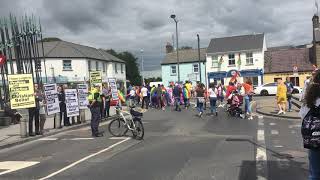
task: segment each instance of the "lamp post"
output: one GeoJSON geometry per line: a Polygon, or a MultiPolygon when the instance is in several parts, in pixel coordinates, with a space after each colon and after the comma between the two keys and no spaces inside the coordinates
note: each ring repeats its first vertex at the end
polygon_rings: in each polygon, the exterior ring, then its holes
{"type": "Polygon", "coordinates": [[[141,71],[142,81],[142,85],[144,85],[144,77],[143,73],[144,69],[144,59],[143,54],[144,50],[142,49],[140,50],[141,54],[141,71]]]}
{"type": "Polygon", "coordinates": [[[198,33],[197,35],[198,49],[198,54],[199,68],[200,79],[200,83],[202,83],[202,78],[201,67],[200,52],[200,38],[198,33]]]}
{"type": "Polygon", "coordinates": [[[176,24],[176,46],[177,60],[177,64],[178,68],[177,66],[178,71],[177,69],[178,78],[178,82],[180,82],[180,71],[179,64],[180,66],[179,57],[179,53],[178,38],[178,20],[176,19],[176,15],[173,14],[169,17],[173,19],[176,24]]]}

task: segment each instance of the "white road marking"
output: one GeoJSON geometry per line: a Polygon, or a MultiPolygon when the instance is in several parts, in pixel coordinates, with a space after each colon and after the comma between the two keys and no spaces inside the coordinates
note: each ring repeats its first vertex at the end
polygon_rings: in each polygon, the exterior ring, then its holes
{"type": "Polygon", "coordinates": [[[283,148],[285,146],[280,145],[276,145],[273,147],[278,148],[283,148]]]}
{"type": "Polygon", "coordinates": [[[279,131],[277,130],[271,130],[271,134],[274,135],[278,135],[279,133],[279,131]]]}
{"type": "Polygon", "coordinates": [[[275,126],[277,124],[275,123],[269,123],[270,126],[275,126]]]}
{"type": "Polygon", "coordinates": [[[289,125],[290,130],[291,129],[296,128],[301,128],[301,124],[296,124],[294,125],[289,125]]]}
{"type": "Polygon", "coordinates": [[[257,143],[261,146],[257,146],[256,157],[256,168],[257,180],[266,180],[267,174],[267,155],[265,147],[265,139],[264,124],[264,120],[262,119],[258,119],[258,122],[259,126],[257,132],[257,143]]]}
{"type": "Polygon", "coordinates": [[[127,139],[127,137],[112,137],[108,139],[116,140],[123,139],[127,139]]]}
{"type": "Polygon", "coordinates": [[[84,161],[88,160],[88,159],[98,155],[111,149],[115,147],[116,146],[120,145],[120,144],[125,142],[131,139],[132,138],[127,138],[110,146],[97,152],[83,158],[63,168],[53,173],[48,175],[48,176],[41,178],[38,180],[43,180],[48,179],[58,174],[71,168],[84,161]]]}
{"type": "Polygon", "coordinates": [[[291,130],[291,132],[292,134],[296,134],[296,131],[295,130],[291,130]]]}
{"type": "Polygon", "coordinates": [[[93,140],[95,138],[71,138],[73,139],[68,139],[71,140],[93,140]]]}
{"type": "Polygon", "coordinates": [[[16,171],[22,169],[32,166],[39,163],[40,162],[30,161],[3,161],[5,162],[0,162],[0,169],[6,170],[7,171],[0,172],[0,175],[2,175],[16,171]]]}
{"type": "Polygon", "coordinates": [[[39,141],[54,141],[58,139],[59,138],[54,138],[46,137],[48,138],[43,138],[37,140],[39,141]]]}

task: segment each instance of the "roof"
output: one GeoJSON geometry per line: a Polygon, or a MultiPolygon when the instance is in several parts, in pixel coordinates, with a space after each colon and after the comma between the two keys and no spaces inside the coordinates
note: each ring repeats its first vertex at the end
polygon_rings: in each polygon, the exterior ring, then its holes
{"type": "Polygon", "coordinates": [[[212,54],[216,53],[237,52],[242,51],[257,50],[261,50],[263,49],[264,41],[264,34],[257,34],[253,35],[245,35],[228,37],[218,38],[211,39],[209,46],[207,50],[207,53],[212,53],[212,54]]]}
{"type": "Polygon", "coordinates": [[[287,49],[275,50],[271,51],[269,50],[265,52],[265,60],[264,67],[265,73],[276,73],[289,72],[293,72],[293,67],[296,66],[298,67],[298,71],[304,72],[313,70],[313,68],[310,57],[311,52],[312,53],[311,49],[307,48],[298,48],[294,49],[287,49]]]}
{"type": "MultiPolygon", "coordinates": [[[[124,61],[110,54],[104,50],[98,49],[91,47],[73,43],[65,41],[52,41],[50,42],[43,42],[44,50],[44,54],[45,58],[83,58],[99,60],[110,61],[119,62],[124,63],[124,61]]],[[[39,55],[42,56],[42,50],[41,43],[38,43],[39,48],[39,55]]]]}
{"type": "MultiPolygon", "coordinates": [[[[188,63],[197,62],[199,61],[198,54],[198,49],[189,49],[185,50],[179,50],[179,63],[188,63]]],[[[161,63],[162,65],[169,64],[176,64],[177,62],[177,55],[176,51],[174,51],[170,53],[167,53],[162,63],[161,63]]],[[[200,48],[200,61],[204,62],[205,60],[206,62],[206,48],[200,48]]]]}

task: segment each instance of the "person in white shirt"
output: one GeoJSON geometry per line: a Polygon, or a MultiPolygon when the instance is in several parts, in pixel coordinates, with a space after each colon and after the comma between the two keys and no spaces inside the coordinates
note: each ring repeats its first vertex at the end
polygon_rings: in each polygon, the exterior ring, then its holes
{"type": "Polygon", "coordinates": [[[130,90],[129,95],[129,106],[134,106],[135,104],[134,100],[135,101],[136,92],[134,87],[130,90]]]}
{"type": "Polygon", "coordinates": [[[141,108],[144,108],[144,103],[146,107],[147,110],[148,108],[149,102],[148,93],[148,89],[145,87],[147,86],[143,86],[141,90],[142,102],[141,108]]]}
{"type": "Polygon", "coordinates": [[[214,84],[210,84],[210,87],[208,91],[209,95],[210,102],[211,112],[212,116],[215,112],[216,117],[218,115],[217,108],[216,110],[216,105],[218,93],[218,91],[214,84]]]}

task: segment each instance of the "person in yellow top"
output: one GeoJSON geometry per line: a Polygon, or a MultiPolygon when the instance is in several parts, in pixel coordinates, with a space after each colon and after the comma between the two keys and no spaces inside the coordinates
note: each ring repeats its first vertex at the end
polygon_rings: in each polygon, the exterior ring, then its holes
{"type": "Polygon", "coordinates": [[[277,100],[277,104],[279,108],[279,112],[276,114],[280,115],[281,114],[285,114],[287,99],[287,88],[283,81],[281,80],[283,79],[278,79],[277,93],[276,96],[277,100]]]}

